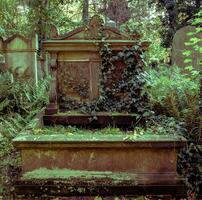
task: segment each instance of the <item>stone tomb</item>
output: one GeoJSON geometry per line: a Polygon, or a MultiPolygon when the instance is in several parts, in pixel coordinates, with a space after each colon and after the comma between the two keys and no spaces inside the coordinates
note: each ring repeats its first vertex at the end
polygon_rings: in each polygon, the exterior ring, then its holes
{"type": "MultiPolygon", "coordinates": [[[[102,33],[106,39],[106,42],[110,44],[110,47],[114,53],[120,51],[126,46],[131,47],[138,41],[133,39],[128,36],[121,34],[117,29],[109,27],[103,27],[99,17],[94,16],[87,27],[81,27],[74,30],[61,36],[57,36],[51,39],[44,42],[44,46],[45,50],[49,53],[50,59],[49,68],[52,75],[54,79],[52,83],[51,91],[50,96],[50,105],[47,107],[46,112],[48,115],[57,113],[59,109],[63,107],[64,100],[71,100],[79,102],[89,102],[99,97],[99,75],[101,63],[101,59],[98,46],[102,41],[100,38],[100,33],[102,33]]],[[[120,76],[123,70],[116,64],[117,71],[116,69],[117,77],[120,76]]],[[[146,42],[142,44],[143,49],[146,49],[148,45],[146,42]]]]}
{"type": "MultiPolygon", "coordinates": [[[[43,195],[50,200],[53,196],[58,197],[69,197],[74,196],[78,197],[104,195],[102,196],[127,195],[164,195],[175,196],[183,196],[185,192],[183,183],[177,172],[177,156],[179,151],[187,144],[184,138],[172,135],[158,135],[154,134],[149,137],[134,138],[133,135],[119,134],[92,134],[84,133],[83,135],[75,134],[61,134],[62,129],[54,130],[53,134],[37,134],[19,135],[13,140],[13,144],[20,153],[22,162],[22,173],[19,178],[15,183],[15,195],[26,195],[25,198],[36,196],[42,197],[43,195]],[[63,176],[53,176],[57,170],[63,176]],[[31,172],[31,179],[23,176],[31,172]],[[38,171],[43,170],[38,177],[38,171]]],[[[101,61],[96,43],[102,42],[98,38],[98,31],[101,27],[99,19],[95,16],[91,21],[88,29],[84,28],[79,28],[74,31],[62,36],[58,36],[51,40],[44,42],[45,49],[50,53],[50,70],[54,78],[52,85],[50,96],[50,104],[46,109],[46,113],[43,117],[44,125],[78,125],[82,123],[86,125],[90,123],[90,114],[74,114],[61,113],[62,97],[71,98],[76,101],[85,102],[91,101],[99,96],[99,73],[101,61]],[[81,94],[75,89],[79,86],[88,92],[86,95],[81,94]]],[[[96,114],[96,118],[93,125],[112,125],[124,125],[128,128],[135,118],[133,114],[107,113],[96,114]]],[[[136,41],[120,34],[118,30],[103,26],[102,31],[110,44],[113,51],[118,51],[122,50],[124,46],[132,46],[136,41]]],[[[117,64],[119,75],[122,68],[117,64]]],[[[143,48],[146,48],[146,44],[142,44],[143,48]]]]}

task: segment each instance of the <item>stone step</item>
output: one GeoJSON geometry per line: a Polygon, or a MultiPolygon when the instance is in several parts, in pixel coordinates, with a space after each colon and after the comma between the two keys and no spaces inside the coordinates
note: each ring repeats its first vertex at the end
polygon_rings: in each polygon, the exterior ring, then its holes
{"type": "Polygon", "coordinates": [[[44,115],[43,118],[44,125],[62,125],[69,126],[67,125],[76,126],[80,126],[89,128],[98,128],[102,127],[114,126],[122,128],[134,128],[137,124],[139,125],[143,125],[145,124],[145,120],[143,118],[138,120],[134,114],[130,114],[116,113],[112,114],[108,113],[96,113],[95,115],[89,114],[74,113],[74,114],[63,112],[65,113],[61,113],[50,115],[44,115]]]}
{"type": "Polygon", "coordinates": [[[12,141],[17,150],[21,151],[22,163],[22,169],[23,173],[40,168],[57,168],[61,169],[64,168],[78,170],[101,171],[123,172],[142,173],[170,173],[177,174],[176,170],[177,166],[177,159],[178,151],[186,144],[186,140],[178,136],[170,135],[156,135],[136,137],[132,135],[104,135],[100,134],[74,135],[63,135],[59,134],[45,135],[20,135],[12,141]]]}
{"type": "Polygon", "coordinates": [[[38,196],[42,195],[57,196],[57,197],[64,196],[68,197],[73,196],[97,196],[95,195],[107,196],[136,195],[136,196],[143,195],[161,195],[182,196],[186,193],[184,184],[182,179],[178,178],[173,174],[140,174],[116,172],[87,171],[81,170],[59,169],[46,169],[43,168],[24,173],[21,177],[15,184],[15,193],[18,195],[33,195],[38,196]]]}

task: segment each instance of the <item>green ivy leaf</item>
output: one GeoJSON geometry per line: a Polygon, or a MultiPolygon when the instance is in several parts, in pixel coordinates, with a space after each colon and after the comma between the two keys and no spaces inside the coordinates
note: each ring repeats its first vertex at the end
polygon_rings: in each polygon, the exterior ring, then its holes
{"type": "Polygon", "coordinates": [[[192,65],[188,65],[190,66],[185,67],[186,70],[191,71],[193,70],[193,66],[192,65]]]}
{"type": "Polygon", "coordinates": [[[186,58],[184,61],[184,63],[191,63],[193,60],[189,58],[186,58]]]}
{"type": "Polygon", "coordinates": [[[182,54],[185,56],[190,56],[192,53],[192,51],[190,50],[184,50],[182,54]]]}

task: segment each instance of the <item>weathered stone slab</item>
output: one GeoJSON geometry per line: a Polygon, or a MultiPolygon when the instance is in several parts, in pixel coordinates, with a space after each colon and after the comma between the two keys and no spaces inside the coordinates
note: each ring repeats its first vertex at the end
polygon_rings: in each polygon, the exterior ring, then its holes
{"type": "Polygon", "coordinates": [[[37,64],[37,59],[38,41],[37,37],[34,37],[30,39],[26,38],[23,36],[17,34],[10,37],[5,40],[4,41],[1,37],[0,40],[0,54],[4,56],[5,60],[4,59],[4,63],[0,63],[0,64],[4,70],[5,70],[9,69],[17,78],[28,79],[28,78],[32,78],[37,80],[39,74],[37,64]]]}
{"type": "Polygon", "coordinates": [[[186,141],[184,139],[171,136],[155,135],[145,139],[127,139],[126,135],[115,135],[110,137],[107,135],[94,135],[81,137],[81,135],[69,136],[54,135],[40,136],[32,135],[18,137],[13,141],[16,148],[21,151],[22,161],[22,168],[23,172],[26,172],[43,167],[50,169],[56,168],[61,169],[65,168],[68,169],[80,170],[99,171],[125,172],[138,173],[152,173],[161,174],[172,173],[177,175],[177,170],[176,172],[178,150],[184,146],[186,141]]]}

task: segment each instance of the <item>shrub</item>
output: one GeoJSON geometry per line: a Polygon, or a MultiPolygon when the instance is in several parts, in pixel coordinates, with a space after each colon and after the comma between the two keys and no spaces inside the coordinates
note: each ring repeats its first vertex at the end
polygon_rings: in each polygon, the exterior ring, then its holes
{"type": "Polygon", "coordinates": [[[147,85],[146,89],[148,93],[150,100],[151,107],[152,107],[156,114],[163,114],[168,116],[173,117],[178,121],[185,122],[186,126],[190,133],[194,135],[198,131],[199,123],[199,119],[197,121],[197,117],[199,118],[199,90],[200,86],[199,79],[199,72],[190,73],[188,74],[183,72],[180,68],[176,67],[171,67],[169,68],[165,67],[161,67],[157,70],[151,69],[146,73],[147,85]]]}
{"type": "Polygon", "coordinates": [[[14,78],[11,73],[7,72],[6,73],[0,74],[0,86],[1,84],[0,91],[0,115],[10,114],[15,112],[16,113],[20,114],[22,116],[26,116],[30,114],[30,112],[36,111],[37,110],[46,104],[48,99],[47,91],[49,84],[50,79],[49,77],[39,81],[38,87],[37,88],[33,80],[29,80],[29,82],[22,82],[14,78]]]}

